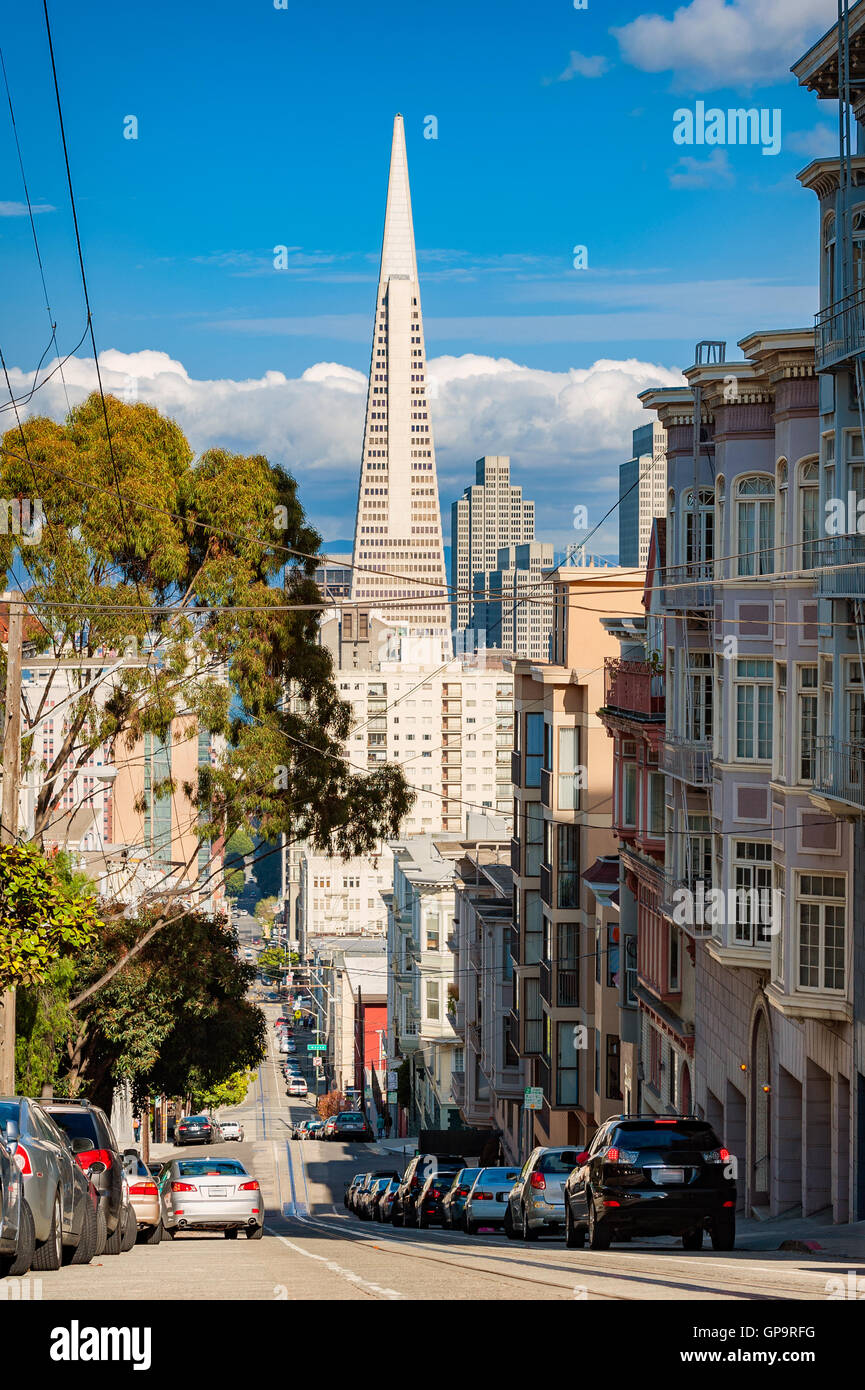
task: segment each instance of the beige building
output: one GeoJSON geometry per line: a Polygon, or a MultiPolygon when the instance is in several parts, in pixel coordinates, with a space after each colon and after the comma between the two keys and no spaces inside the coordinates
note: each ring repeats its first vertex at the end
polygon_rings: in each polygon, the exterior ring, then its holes
{"type": "Polygon", "coordinates": [[[597,941],[597,907],[584,882],[585,872],[616,848],[611,829],[612,748],[596,712],[604,705],[604,659],[618,655],[618,644],[600,622],[612,612],[635,616],[642,611],[644,572],[624,568],[562,567],[554,574],[554,623],[551,662],[515,661],[515,748],[512,771],[515,799],[512,868],[514,872],[515,1030],[520,1056],[528,1060],[527,1083],[542,1088],[543,1108],[524,1114],[523,1153],[535,1143],[580,1143],[592,1135],[599,1119],[595,1078],[606,1062],[598,1053],[595,985],[596,961],[608,943],[597,941]]]}

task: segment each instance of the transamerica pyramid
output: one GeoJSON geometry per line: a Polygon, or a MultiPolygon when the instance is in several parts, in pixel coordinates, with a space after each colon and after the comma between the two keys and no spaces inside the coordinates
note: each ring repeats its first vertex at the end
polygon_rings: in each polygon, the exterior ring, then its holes
{"type": "Polygon", "coordinates": [[[382,616],[409,638],[425,638],[433,661],[451,656],[449,611],[433,440],[403,119],[397,114],[394,124],[384,231],[374,326],[353,558],[352,599],[381,609],[382,616]]]}

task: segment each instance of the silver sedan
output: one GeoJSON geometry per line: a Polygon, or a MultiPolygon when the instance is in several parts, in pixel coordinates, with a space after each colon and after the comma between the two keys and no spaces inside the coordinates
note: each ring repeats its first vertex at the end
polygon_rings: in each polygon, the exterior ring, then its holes
{"type": "Polygon", "coordinates": [[[38,1271],[56,1270],[65,1262],[88,1263],[97,1252],[96,1216],[88,1179],[76,1160],[65,1135],[37,1102],[17,1096],[0,1098],[0,1125],[24,1180],[24,1190],[34,1221],[36,1249],[31,1268],[38,1271]]]}
{"type": "Polygon", "coordinates": [[[172,1238],[184,1230],[222,1230],[226,1238],[235,1238],[242,1229],[250,1240],[263,1237],[263,1200],[258,1182],[238,1160],[223,1158],[180,1158],[171,1160],[160,1173],[159,1184],[164,1229],[172,1238]]]}

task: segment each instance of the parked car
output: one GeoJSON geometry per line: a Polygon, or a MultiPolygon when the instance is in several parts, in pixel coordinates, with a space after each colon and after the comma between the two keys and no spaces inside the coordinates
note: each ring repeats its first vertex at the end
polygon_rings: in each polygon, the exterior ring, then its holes
{"type": "Polygon", "coordinates": [[[369,1193],[375,1183],[382,1178],[392,1179],[398,1177],[397,1173],[371,1170],[362,1175],[361,1181],[355,1187],[352,1201],[351,1210],[360,1217],[362,1208],[364,1207],[369,1193]]]}
{"type": "Polygon", "coordinates": [[[481,1170],[477,1168],[461,1168],[454,1176],[450,1186],[442,1199],[442,1225],[448,1229],[454,1229],[461,1226],[463,1209],[472,1183],[477,1175],[481,1170]]]}
{"type": "Polygon", "coordinates": [[[508,1198],[504,1220],[504,1232],[512,1239],[521,1235],[526,1240],[536,1240],[543,1230],[559,1230],[564,1224],[564,1182],[576,1164],[578,1150],[573,1147],[550,1147],[535,1148],[521,1170],[508,1198]]]}
{"type": "Polygon", "coordinates": [[[87,1100],[62,1099],[41,1102],[41,1107],[65,1134],[78,1163],[91,1180],[98,1194],[100,1211],[104,1220],[105,1234],[103,1254],[119,1255],[133,1219],[132,1211],[124,1197],[122,1155],[107,1117],[101,1109],[87,1100]]]}
{"type": "Polygon", "coordinates": [[[503,1226],[510,1191],[520,1175],[519,1168],[495,1167],[484,1167],[476,1176],[466,1199],[462,1219],[463,1229],[469,1234],[473,1234],[484,1226],[503,1226]]]}
{"type": "Polygon", "coordinates": [[[417,1199],[424,1183],[429,1176],[435,1176],[442,1167],[452,1178],[458,1170],[466,1166],[464,1158],[452,1155],[417,1154],[410,1161],[401,1180],[391,1207],[391,1221],[394,1227],[417,1225],[417,1199]]]}
{"type": "Polygon", "coordinates": [[[302,1077],[296,1076],[292,1076],[287,1079],[286,1093],[290,1096],[296,1096],[305,1097],[308,1093],[308,1088],[307,1083],[302,1077]]]}
{"type": "Polygon", "coordinates": [[[302,1137],[307,1140],[322,1138],[325,1125],[323,1120],[315,1118],[309,1121],[302,1137]]]}
{"type": "Polygon", "coordinates": [[[330,1116],[323,1122],[323,1126],[320,1133],[317,1137],[319,1137],[323,1140],[329,1139],[336,1121],[336,1116],[330,1116]]]}
{"type": "Polygon", "coordinates": [[[163,1170],[159,1181],[163,1226],[171,1238],[186,1229],[222,1230],[226,1238],[236,1238],[238,1231],[243,1229],[248,1239],[260,1239],[263,1234],[263,1203],[258,1182],[238,1160],[221,1158],[174,1158],[163,1170]]]}
{"type": "Polygon", "coordinates": [[[461,1163],[454,1164],[449,1161],[439,1160],[436,1171],[428,1176],[422,1183],[415,1203],[416,1223],[420,1229],[427,1229],[431,1224],[443,1224],[442,1202],[456,1175],[460,1171],[461,1163]]]}
{"type": "Polygon", "coordinates": [[[174,1143],[176,1147],[192,1144],[210,1143],[216,1141],[216,1127],[208,1116],[203,1114],[185,1117],[176,1124],[174,1134],[174,1143]]]}
{"type": "Polygon", "coordinates": [[[360,1195],[356,1208],[356,1213],[361,1220],[371,1220],[373,1215],[373,1209],[385,1187],[387,1186],[391,1179],[386,1176],[380,1176],[373,1179],[360,1195]]]}
{"type": "Polygon", "coordinates": [[[591,1249],[605,1250],[616,1238],[651,1235],[681,1236],[685,1250],[700,1250],[705,1230],[709,1232],[714,1250],[732,1250],[735,1243],[736,1184],[731,1175],[731,1157],[707,1122],[688,1116],[652,1116],[611,1118],[598,1129],[588,1150],[577,1154],[575,1167],[565,1183],[566,1241],[571,1248],[581,1248],[587,1236],[591,1249]]]}
{"type": "Polygon", "coordinates": [[[35,1233],[33,1219],[24,1191],[24,1179],[4,1138],[0,1135],[0,1277],[24,1275],[30,1268],[35,1249],[35,1233]]]}
{"type": "Polygon", "coordinates": [[[222,1140],[226,1142],[231,1141],[243,1142],[244,1138],[244,1129],[240,1122],[233,1120],[225,1120],[220,1122],[220,1126],[222,1134],[222,1140]]]}
{"type": "Polygon", "coordinates": [[[36,1246],[31,1268],[40,1271],[57,1270],[64,1263],[89,1264],[105,1235],[98,1222],[98,1199],[88,1176],[76,1161],[67,1136],[37,1103],[22,1097],[0,1098],[0,1126],[24,1180],[25,1195],[33,1217],[36,1246]]]}
{"type": "Polygon", "coordinates": [[[158,1184],[136,1150],[126,1150],[124,1156],[124,1166],[129,1186],[129,1197],[136,1224],[136,1237],[139,1244],[155,1245],[160,1243],[163,1235],[161,1205],[158,1184]]]}
{"type": "Polygon", "coordinates": [[[344,1111],[333,1117],[333,1124],[325,1133],[325,1137],[332,1140],[339,1140],[355,1142],[371,1142],[374,1136],[371,1127],[361,1111],[344,1111]]]}
{"type": "Polygon", "coordinates": [[[349,1182],[345,1184],[344,1193],[344,1205],[347,1210],[351,1210],[353,1198],[356,1189],[363,1179],[365,1175],[363,1173],[356,1174],[349,1182]]]}
{"type": "Polygon", "coordinates": [[[399,1178],[391,1178],[380,1196],[373,1213],[373,1219],[383,1223],[389,1223],[391,1218],[391,1211],[392,1203],[399,1185],[399,1178]]]}

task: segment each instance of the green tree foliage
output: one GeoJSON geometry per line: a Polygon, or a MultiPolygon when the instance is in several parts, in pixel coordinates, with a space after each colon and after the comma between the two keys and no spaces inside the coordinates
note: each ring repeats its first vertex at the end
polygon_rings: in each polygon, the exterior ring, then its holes
{"type": "Polygon", "coordinates": [[[234,1107],[243,1104],[254,1076],[254,1071],[247,1069],[232,1073],[226,1080],[209,1088],[197,1089],[197,1080],[193,1081],[191,1094],[193,1109],[202,1111],[213,1112],[223,1108],[234,1107]]]}
{"type": "Polygon", "coordinates": [[[283,949],[275,948],[268,948],[259,953],[257,961],[257,969],[273,982],[279,981],[289,968],[290,962],[283,949]]]}
{"type": "MultiPolygon", "coordinates": [[[[195,786],[162,785],[152,792],[186,797],[198,809],[200,833],[212,841],[251,824],[271,843],[282,833],[345,856],[364,853],[395,833],[412,801],[400,769],[391,766],[360,774],[352,771],[342,745],[351,725],[351,708],[338,698],[330,654],[317,640],[317,611],[321,596],[314,580],[320,537],[306,522],[293,478],[260,455],[242,456],[215,447],[196,457],[179,427],[150,406],[106,398],[114,453],[112,459],[100,398],[94,393],[60,423],[34,415],[19,429],[8,430],[0,447],[0,496],[32,498],[37,485],[45,520],[36,543],[22,549],[32,581],[27,601],[42,626],[37,646],[67,656],[137,655],[139,663],[113,674],[111,692],[84,690],[93,673],[81,669],[77,695],[65,706],[65,730],[48,762],[35,808],[36,833],[39,837],[75,771],[101,743],[132,748],[145,732],[163,741],[194,736],[200,727],[224,738],[225,752],[215,767],[203,766],[195,786]],[[290,675],[297,698],[286,707],[285,677],[290,675]]],[[[8,570],[22,537],[0,534],[0,563],[8,570]]],[[[54,697],[51,675],[28,717],[35,723],[54,697]]]]}
{"type": "MultiPolygon", "coordinates": [[[[220,1084],[236,1071],[255,1067],[264,1054],[266,1027],[262,1012],[245,998],[255,970],[237,959],[235,933],[221,920],[191,910],[150,937],[145,946],[76,1012],[76,1027],[67,1042],[67,1078],[70,1094],[81,1090],[92,1096],[103,1095],[118,1079],[130,1079],[137,1098],[150,1094],[187,1095],[193,1090],[220,1084]]],[[[155,912],[132,920],[120,915],[108,920],[98,940],[79,962],[77,985],[85,985],[120,963],[158,918],[155,912]]]]}
{"type": "Polygon", "coordinates": [[[244,827],[239,827],[230,838],[226,846],[224,861],[225,884],[228,895],[236,899],[243,890],[245,882],[245,872],[244,865],[245,857],[251,854],[254,847],[252,838],[244,827]]]}
{"type": "Polygon", "coordinates": [[[259,900],[255,906],[255,918],[263,924],[268,926],[272,925],[277,903],[276,897],[267,897],[259,900]]]}
{"type": "Polygon", "coordinates": [[[52,966],[65,954],[80,952],[95,940],[99,922],[92,900],[71,895],[50,861],[32,843],[15,846],[0,846],[0,990],[48,982],[52,966]]]}

